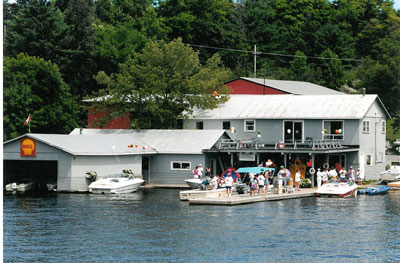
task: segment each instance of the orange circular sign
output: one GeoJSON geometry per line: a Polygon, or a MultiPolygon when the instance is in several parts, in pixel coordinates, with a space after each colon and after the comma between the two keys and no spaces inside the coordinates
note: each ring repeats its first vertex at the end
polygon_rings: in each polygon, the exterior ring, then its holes
{"type": "Polygon", "coordinates": [[[20,155],[23,156],[28,156],[32,157],[36,156],[36,144],[35,140],[28,138],[26,138],[21,140],[20,155]]]}

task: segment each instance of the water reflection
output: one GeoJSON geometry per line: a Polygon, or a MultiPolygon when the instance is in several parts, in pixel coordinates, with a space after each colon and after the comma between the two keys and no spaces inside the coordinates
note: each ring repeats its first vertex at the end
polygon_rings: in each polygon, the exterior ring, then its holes
{"type": "Polygon", "coordinates": [[[147,192],[140,191],[130,194],[118,195],[59,194],[48,196],[4,196],[4,262],[113,262],[117,261],[170,262],[313,262],[397,262],[400,257],[399,223],[400,207],[400,195],[392,194],[381,196],[360,196],[354,199],[307,198],[250,204],[241,206],[191,206],[186,202],[179,201],[179,192],[175,190],[158,190],[154,189],[147,192]]]}

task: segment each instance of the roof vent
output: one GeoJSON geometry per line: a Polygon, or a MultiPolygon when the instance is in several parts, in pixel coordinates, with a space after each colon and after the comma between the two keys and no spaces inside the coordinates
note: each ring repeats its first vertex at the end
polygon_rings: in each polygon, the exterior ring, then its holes
{"type": "Polygon", "coordinates": [[[362,88],[362,93],[364,97],[366,93],[366,89],[364,88],[362,88]]]}

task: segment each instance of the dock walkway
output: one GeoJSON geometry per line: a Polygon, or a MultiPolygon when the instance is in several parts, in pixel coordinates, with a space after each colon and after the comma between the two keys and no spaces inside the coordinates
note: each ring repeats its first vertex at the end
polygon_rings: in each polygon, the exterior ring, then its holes
{"type": "Polygon", "coordinates": [[[307,197],[311,197],[315,196],[316,188],[303,188],[299,191],[295,191],[294,193],[288,193],[278,194],[272,193],[256,195],[244,194],[240,195],[236,193],[229,197],[223,196],[224,197],[206,198],[199,198],[189,199],[188,202],[194,205],[224,205],[229,206],[246,204],[258,202],[273,201],[290,199],[307,197]]]}

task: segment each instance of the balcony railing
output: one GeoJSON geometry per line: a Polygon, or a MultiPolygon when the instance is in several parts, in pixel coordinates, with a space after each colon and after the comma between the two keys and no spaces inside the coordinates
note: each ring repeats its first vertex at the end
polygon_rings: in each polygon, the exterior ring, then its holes
{"type": "Polygon", "coordinates": [[[314,140],[309,139],[303,142],[294,142],[272,141],[258,140],[254,138],[239,138],[237,139],[221,139],[217,144],[217,149],[221,150],[228,149],[277,149],[307,149],[316,150],[337,149],[341,149],[345,147],[341,144],[341,140],[336,139],[314,140]]]}

